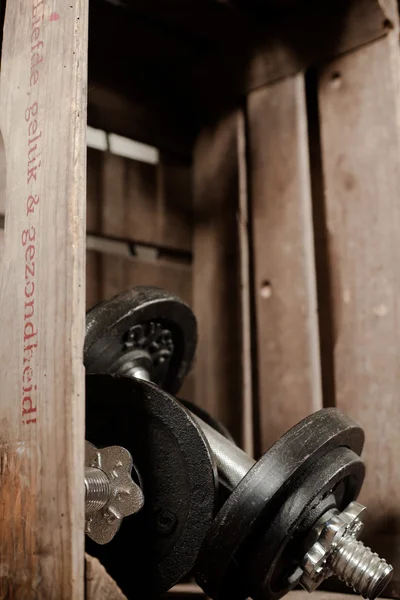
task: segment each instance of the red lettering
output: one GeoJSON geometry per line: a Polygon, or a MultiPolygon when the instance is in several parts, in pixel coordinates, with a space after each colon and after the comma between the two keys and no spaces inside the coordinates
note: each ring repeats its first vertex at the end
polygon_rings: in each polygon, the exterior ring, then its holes
{"type": "Polygon", "coordinates": [[[39,41],[38,43],[31,47],[31,52],[35,51],[33,50],[38,50],[38,49],[43,47],[44,44],[43,41],[39,41]]]}
{"type": "MultiPolygon", "coordinates": [[[[25,280],[28,280],[30,274],[32,277],[33,278],[35,274],[35,262],[33,262],[31,266],[27,264],[25,266],[25,280]]],[[[31,281],[28,282],[31,283],[31,281]]],[[[28,297],[30,297],[29,295],[28,297]]]]}
{"type": "MultiPolygon", "coordinates": [[[[26,262],[31,261],[32,261],[35,255],[35,246],[33,245],[29,245],[26,250],[25,254],[25,258],[26,262]]],[[[33,274],[34,276],[34,273],[33,274]]]]}
{"type": "Polygon", "coordinates": [[[31,41],[32,43],[38,39],[40,34],[40,28],[38,27],[34,27],[32,33],[31,37],[31,41]]]}
{"type": "Polygon", "coordinates": [[[29,135],[33,135],[36,133],[37,127],[37,120],[35,119],[29,123],[28,132],[29,135]]]}
{"type": "Polygon", "coordinates": [[[23,371],[23,383],[30,383],[32,379],[33,373],[33,371],[31,367],[30,366],[26,366],[23,371]],[[29,373],[27,376],[26,373],[29,373]]]}
{"type": "Polygon", "coordinates": [[[32,115],[34,118],[37,114],[38,108],[38,102],[34,102],[30,107],[26,109],[25,114],[25,120],[27,123],[30,119],[32,115]]]}
{"type": "Polygon", "coordinates": [[[36,70],[32,72],[30,78],[30,86],[33,87],[37,82],[39,78],[39,72],[36,70]]]}
{"type": "Polygon", "coordinates": [[[25,309],[24,320],[26,320],[32,318],[34,314],[34,300],[29,301],[31,302],[25,302],[25,309]],[[30,314],[27,313],[27,309],[30,308],[30,314]]]}
{"type": "Polygon", "coordinates": [[[28,141],[28,145],[30,145],[36,141],[41,137],[42,133],[41,131],[40,134],[34,138],[29,140],[28,141]]]}
{"type": "MultiPolygon", "coordinates": [[[[40,16],[39,19],[40,21],[40,18],[43,18],[44,7],[43,6],[43,0],[40,0],[39,2],[33,5],[32,15],[32,19],[36,19],[37,17],[37,12],[39,7],[42,6],[41,17],[40,16]]],[[[38,21],[36,21],[32,24],[34,24],[38,21]]]]}
{"type": "Polygon", "coordinates": [[[32,226],[29,230],[27,229],[22,232],[22,246],[25,246],[28,240],[32,242],[35,241],[36,232],[34,227],[32,226]]]}
{"type": "Polygon", "coordinates": [[[22,407],[22,415],[33,413],[35,413],[37,409],[36,406],[33,406],[32,400],[30,396],[26,396],[23,398],[22,407]],[[28,408],[26,408],[26,405],[28,405],[28,408]]]}
{"type": "Polygon", "coordinates": [[[25,364],[31,360],[33,355],[33,350],[38,347],[36,342],[35,344],[27,346],[24,349],[24,353],[27,353],[23,360],[23,364],[25,364]]]}
{"type": "Polygon", "coordinates": [[[39,162],[37,166],[36,164],[35,166],[28,169],[27,182],[28,186],[30,184],[32,179],[35,181],[37,180],[37,172],[36,174],[37,169],[41,166],[41,162],[39,162]]]}
{"type": "Polygon", "coordinates": [[[36,160],[36,156],[33,156],[33,158],[30,158],[31,153],[35,152],[37,149],[37,143],[35,146],[31,147],[28,151],[28,165],[30,164],[36,160]]]}
{"type": "Polygon", "coordinates": [[[35,331],[34,326],[31,321],[28,321],[24,326],[24,342],[33,337],[37,336],[37,331],[35,331]]]}
{"type": "Polygon", "coordinates": [[[26,298],[30,298],[33,294],[34,292],[35,286],[33,281],[28,281],[25,286],[25,296],[26,298]],[[31,290],[29,294],[28,292],[28,286],[31,286],[31,290]]]}
{"type": "MultiPolygon", "coordinates": [[[[31,71],[36,67],[43,62],[43,56],[40,56],[38,52],[37,52],[33,54],[31,58],[31,71]]],[[[43,42],[38,42],[41,43],[43,47],[43,42]]]]}

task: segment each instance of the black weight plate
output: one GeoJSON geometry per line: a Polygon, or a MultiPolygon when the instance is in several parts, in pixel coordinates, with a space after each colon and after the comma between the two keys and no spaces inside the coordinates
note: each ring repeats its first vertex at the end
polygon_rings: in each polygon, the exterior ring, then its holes
{"type": "Polygon", "coordinates": [[[114,373],[116,367],[129,357],[129,344],[135,344],[135,334],[149,343],[153,358],[151,380],[169,392],[177,393],[192,363],[197,343],[197,324],[191,309],[176,296],[160,288],[139,286],[121,293],[110,299],[97,305],[88,312],[86,318],[86,334],[84,346],[84,361],[87,373],[114,373]],[[163,342],[168,345],[163,349],[163,342]],[[167,332],[167,342],[165,337],[167,332]],[[133,336],[131,341],[129,336],[133,336]]]}
{"type": "MultiPolygon", "coordinates": [[[[315,522],[327,511],[324,501],[327,497],[333,497],[335,506],[340,510],[344,509],[349,503],[357,498],[362,485],[365,473],[364,463],[356,453],[345,447],[338,447],[323,456],[293,484],[293,488],[283,503],[278,509],[276,516],[268,515],[264,533],[246,549],[242,550],[243,563],[240,568],[242,582],[250,582],[250,586],[241,597],[243,600],[249,596],[257,600],[277,600],[290,591],[298,582],[301,575],[299,562],[311,544],[304,548],[303,541],[306,533],[302,524],[307,521],[310,513],[314,513],[315,522]]],[[[224,597],[232,599],[240,597],[236,592],[237,586],[231,589],[225,588],[224,597]]],[[[229,588],[234,579],[228,578],[229,588]]],[[[307,523],[307,529],[311,524],[307,523]]]]}
{"type": "Polygon", "coordinates": [[[208,445],[202,433],[188,412],[175,399],[152,383],[133,379],[103,375],[86,376],[86,439],[99,447],[121,445],[130,451],[142,481],[145,500],[144,508],[137,514],[124,519],[119,532],[109,544],[100,546],[87,539],[87,551],[98,558],[129,598],[151,598],[165,592],[191,569],[214,514],[216,473],[208,445]]]}
{"type": "Polygon", "coordinates": [[[195,415],[200,418],[218,432],[233,443],[236,444],[236,443],[229,431],[220,421],[210,415],[207,411],[196,405],[188,401],[179,398],[179,402],[180,402],[189,410],[195,415]]]}
{"type": "Polygon", "coordinates": [[[333,408],[321,410],[307,417],[291,429],[268,450],[247,474],[231,494],[215,518],[201,548],[195,569],[197,582],[212,599],[217,600],[226,584],[226,579],[235,567],[237,553],[250,536],[257,530],[258,521],[273,507],[277,505],[295,480],[323,455],[339,446],[346,446],[358,454],[362,451],[364,436],[363,430],[349,418],[333,408]]]}

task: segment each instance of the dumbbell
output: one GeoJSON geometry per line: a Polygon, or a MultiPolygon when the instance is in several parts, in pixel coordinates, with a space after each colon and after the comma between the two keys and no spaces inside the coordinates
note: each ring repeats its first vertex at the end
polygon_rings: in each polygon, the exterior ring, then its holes
{"type": "MultiPolygon", "coordinates": [[[[310,416],[287,433],[256,463],[199,417],[191,415],[207,439],[218,468],[219,476],[232,492],[207,531],[196,564],[196,577],[199,584],[211,598],[279,598],[300,582],[310,592],[333,572],[366,597],[373,598],[380,593],[390,578],[393,569],[356,539],[362,530],[362,507],[354,502],[363,481],[364,467],[359,455],[363,444],[363,432],[355,423],[334,409],[327,409],[310,416]]],[[[175,331],[175,336],[166,336],[171,352],[169,361],[173,362],[175,347],[179,356],[193,356],[195,345],[195,319],[178,299],[166,293],[142,288],[115,298],[100,311],[108,316],[106,328],[102,328],[100,320],[92,314],[91,344],[85,345],[87,365],[102,364],[102,369],[150,380],[154,363],[142,354],[127,353],[128,360],[124,360],[127,339],[132,340],[131,328],[140,325],[142,331],[156,321],[168,332],[175,331]],[[189,354],[176,340],[186,340],[178,316],[184,312],[184,324],[191,323],[192,344],[188,335],[189,354]],[[133,296],[134,310],[130,310],[129,303],[133,296]],[[162,302],[166,302],[169,311],[163,311],[162,302]],[[111,346],[117,352],[109,352],[111,346]]],[[[182,370],[177,360],[174,372],[184,374],[176,379],[162,376],[171,390],[177,390],[191,363],[186,361],[182,370]]],[[[144,382],[134,384],[142,390],[153,384],[144,382]]],[[[144,343],[136,345],[136,350],[144,350],[144,343]]],[[[165,402],[169,395],[159,390],[165,402]]],[[[115,379],[111,387],[117,388],[115,379]]]]}

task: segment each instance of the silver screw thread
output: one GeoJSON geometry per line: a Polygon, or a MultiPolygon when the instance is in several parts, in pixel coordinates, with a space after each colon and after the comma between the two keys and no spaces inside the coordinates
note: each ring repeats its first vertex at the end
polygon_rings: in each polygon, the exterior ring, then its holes
{"type": "Polygon", "coordinates": [[[106,505],[109,499],[110,493],[110,483],[106,474],[100,469],[92,467],[85,467],[85,514],[88,515],[92,514],[98,511],[106,505]]]}
{"type": "Polygon", "coordinates": [[[338,543],[335,551],[329,559],[329,565],[332,571],[337,577],[343,581],[357,593],[369,600],[374,600],[383,590],[391,578],[393,570],[392,566],[382,559],[368,547],[354,537],[348,536],[344,536],[338,543]]]}

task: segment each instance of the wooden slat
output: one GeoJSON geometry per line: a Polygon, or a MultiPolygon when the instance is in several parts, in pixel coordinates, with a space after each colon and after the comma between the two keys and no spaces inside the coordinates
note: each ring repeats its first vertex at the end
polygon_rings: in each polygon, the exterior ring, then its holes
{"type": "MultiPolygon", "coordinates": [[[[104,129],[148,144],[155,145],[165,152],[172,152],[184,157],[189,157],[194,136],[193,125],[189,126],[186,120],[180,121],[176,115],[173,119],[171,113],[161,103],[156,107],[149,106],[143,99],[138,100],[127,92],[120,91],[111,84],[105,85],[100,76],[92,81],[88,91],[88,124],[96,128],[104,129]]],[[[150,68],[143,67],[143,56],[140,57],[141,69],[147,79],[150,68]]],[[[130,59],[139,65],[138,57],[130,59]]],[[[165,93],[159,96],[165,98],[165,93]]],[[[133,76],[128,79],[135,80],[133,76]]],[[[130,37],[134,34],[130,31],[130,37]]],[[[115,62],[111,67],[115,68],[115,62]]]]}
{"type": "Polygon", "coordinates": [[[0,132],[0,214],[4,216],[5,208],[6,181],[6,161],[4,145],[3,139],[0,132]]]}
{"type": "Polygon", "coordinates": [[[84,379],[82,352],[84,335],[85,219],[87,21],[88,0],[62,1],[20,0],[7,2],[2,58],[0,116],[7,161],[6,210],[7,218],[0,284],[0,314],[2,329],[0,356],[2,367],[1,391],[0,452],[1,506],[0,511],[0,598],[82,600],[84,591],[84,379]]]}
{"type": "Polygon", "coordinates": [[[157,196],[158,212],[157,217],[158,239],[159,245],[174,249],[192,251],[193,238],[193,208],[192,175],[191,164],[163,152],[160,157],[160,163],[158,167],[157,190],[157,196]]]}
{"type": "Polygon", "coordinates": [[[290,427],[311,412],[322,407],[313,239],[306,113],[303,76],[299,75],[252,93],[248,99],[251,191],[256,315],[257,322],[259,407],[262,451],[266,449],[290,427]]]}
{"type": "Polygon", "coordinates": [[[90,232],[121,238],[129,239],[136,242],[166,247],[177,250],[192,251],[192,210],[191,169],[189,164],[181,159],[162,154],[159,164],[149,164],[93,149],[88,149],[88,214],[87,227],[90,232]]]}
{"type": "Polygon", "coordinates": [[[241,324],[241,353],[242,385],[242,447],[251,457],[255,451],[254,426],[254,395],[253,372],[253,309],[251,264],[249,226],[249,200],[247,155],[248,145],[245,116],[243,111],[239,111],[237,122],[237,149],[239,198],[238,215],[238,237],[239,249],[241,324]]]}
{"type": "MultiPolygon", "coordinates": [[[[219,44],[207,52],[195,67],[196,96],[194,100],[199,110],[215,114],[217,103],[227,102],[232,106],[232,100],[260,87],[303,71],[312,66],[383,36],[390,30],[391,23],[379,0],[327,0],[323,3],[316,1],[298,3],[297,9],[289,11],[282,9],[278,15],[271,15],[265,2],[254,2],[251,8],[248,3],[241,3],[247,10],[232,10],[236,18],[225,18],[225,25],[218,29],[219,44]]],[[[203,27],[216,23],[210,13],[203,27]]]]}
{"type": "Polygon", "coordinates": [[[238,173],[237,142],[238,114],[234,111],[215,126],[203,130],[196,143],[194,154],[194,249],[193,282],[194,309],[198,321],[199,337],[195,376],[196,388],[196,402],[218,418],[228,427],[239,443],[241,439],[242,392],[240,288],[238,242],[236,217],[238,208],[238,194],[239,190],[238,173]]]}
{"type": "Polygon", "coordinates": [[[126,597],[98,560],[86,553],[85,558],[85,600],[127,600],[126,597]]]}
{"type": "MultiPolygon", "coordinates": [[[[322,151],[326,198],[327,230],[329,234],[329,253],[331,268],[334,344],[333,353],[337,406],[358,421],[366,431],[365,457],[367,473],[360,500],[369,508],[369,524],[366,530],[366,538],[385,558],[399,566],[400,504],[400,473],[398,466],[400,451],[400,390],[399,383],[400,281],[399,258],[400,218],[399,189],[400,178],[399,93],[398,77],[399,69],[398,41],[394,37],[394,55],[390,40],[378,41],[329,64],[320,72],[319,93],[322,151]]],[[[397,596],[400,592],[399,568],[396,569],[393,584],[385,593],[397,596]]]]}

